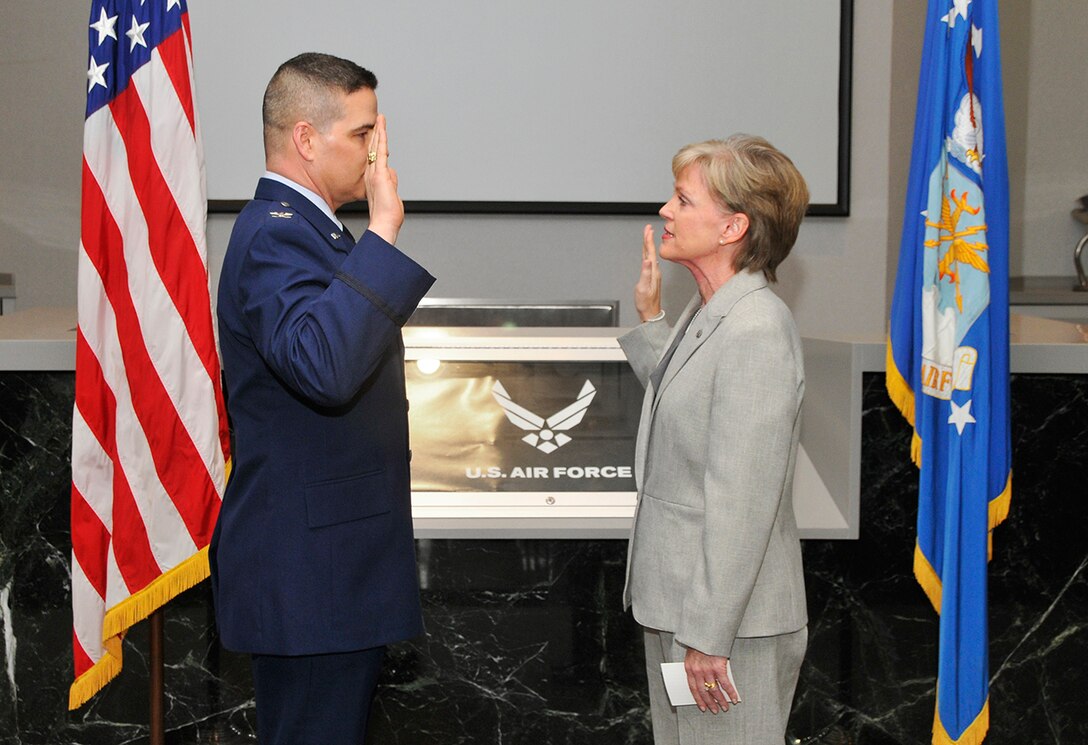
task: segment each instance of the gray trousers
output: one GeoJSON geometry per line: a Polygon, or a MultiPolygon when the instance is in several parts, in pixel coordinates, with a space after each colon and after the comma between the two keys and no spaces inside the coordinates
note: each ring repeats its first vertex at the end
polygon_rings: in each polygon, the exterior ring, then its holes
{"type": "Polygon", "coordinates": [[[687,649],[676,643],[672,633],[644,628],[645,655],[655,745],[782,745],[807,641],[807,627],[793,633],[768,637],[738,638],[734,642],[730,664],[741,703],[717,714],[702,712],[694,705],[675,707],[670,706],[659,665],[664,662],[682,662],[687,649]]]}

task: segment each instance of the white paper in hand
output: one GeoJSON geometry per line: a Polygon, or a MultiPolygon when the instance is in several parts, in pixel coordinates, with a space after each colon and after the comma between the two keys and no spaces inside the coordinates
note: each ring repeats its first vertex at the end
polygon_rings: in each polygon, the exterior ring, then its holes
{"type": "MultiPolygon", "coordinates": [[[[671,663],[662,663],[661,668],[664,684],[672,707],[696,704],[688,685],[687,676],[683,662],[675,662],[671,663]]],[[[727,674],[730,685],[737,691],[738,699],[735,703],[740,703],[739,693],[733,677],[731,665],[727,663],[727,674]]]]}

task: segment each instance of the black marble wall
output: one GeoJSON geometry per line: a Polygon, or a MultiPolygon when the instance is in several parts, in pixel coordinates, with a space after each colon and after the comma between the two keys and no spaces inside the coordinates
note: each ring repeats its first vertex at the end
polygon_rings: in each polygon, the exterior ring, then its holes
{"type": "MultiPolygon", "coordinates": [[[[432,541],[418,542],[428,637],[393,648],[378,695],[371,740],[375,743],[650,743],[640,631],[619,606],[625,548],[623,541],[432,541]]],[[[911,576],[916,472],[906,456],[910,433],[883,393],[882,375],[866,375],[861,538],[856,541],[810,541],[804,546],[810,610],[810,646],[790,727],[795,742],[872,745],[921,745],[931,740],[937,619],[911,576]]],[[[1029,375],[1013,379],[1015,459],[1012,514],[995,532],[991,580],[991,732],[987,743],[1088,742],[1088,721],[1077,695],[1088,685],[1088,596],[1085,577],[1088,551],[1080,534],[1088,516],[1088,377],[1029,375]]],[[[76,713],[65,711],[71,672],[67,519],[71,373],[0,374],[0,745],[39,743],[147,743],[147,624],[138,624],[126,638],[124,671],[103,692],[76,713]]],[[[166,610],[168,744],[256,742],[248,659],[219,649],[212,623],[207,582],[177,598],[166,610]]]]}

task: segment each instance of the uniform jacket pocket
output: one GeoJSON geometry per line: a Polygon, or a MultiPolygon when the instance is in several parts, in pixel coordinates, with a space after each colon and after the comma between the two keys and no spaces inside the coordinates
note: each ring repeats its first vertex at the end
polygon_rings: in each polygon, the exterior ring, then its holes
{"type": "Polygon", "coordinates": [[[326,480],[309,484],[305,487],[307,523],[310,528],[330,526],[387,513],[391,510],[391,497],[386,484],[385,469],[379,469],[355,475],[326,480]]]}

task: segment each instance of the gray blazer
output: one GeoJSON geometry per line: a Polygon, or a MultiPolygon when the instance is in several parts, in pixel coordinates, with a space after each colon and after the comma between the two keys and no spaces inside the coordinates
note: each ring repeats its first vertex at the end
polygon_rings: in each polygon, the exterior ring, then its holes
{"type": "Polygon", "coordinates": [[[699,313],[700,297],[693,298],[671,331],[663,322],[645,323],[622,336],[619,341],[638,378],[647,386],[637,440],[635,466],[638,501],[630,542],[624,602],[643,626],[674,633],[679,644],[713,655],[729,656],[735,637],[767,636],[799,631],[807,622],[800,546],[792,502],[792,483],[798,443],[804,376],[800,340],[788,308],[769,288],[762,273],[741,272],[721,287],[699,313]],[[656,391],[650,377],[677,334],[683,335],[656,391]]]}

